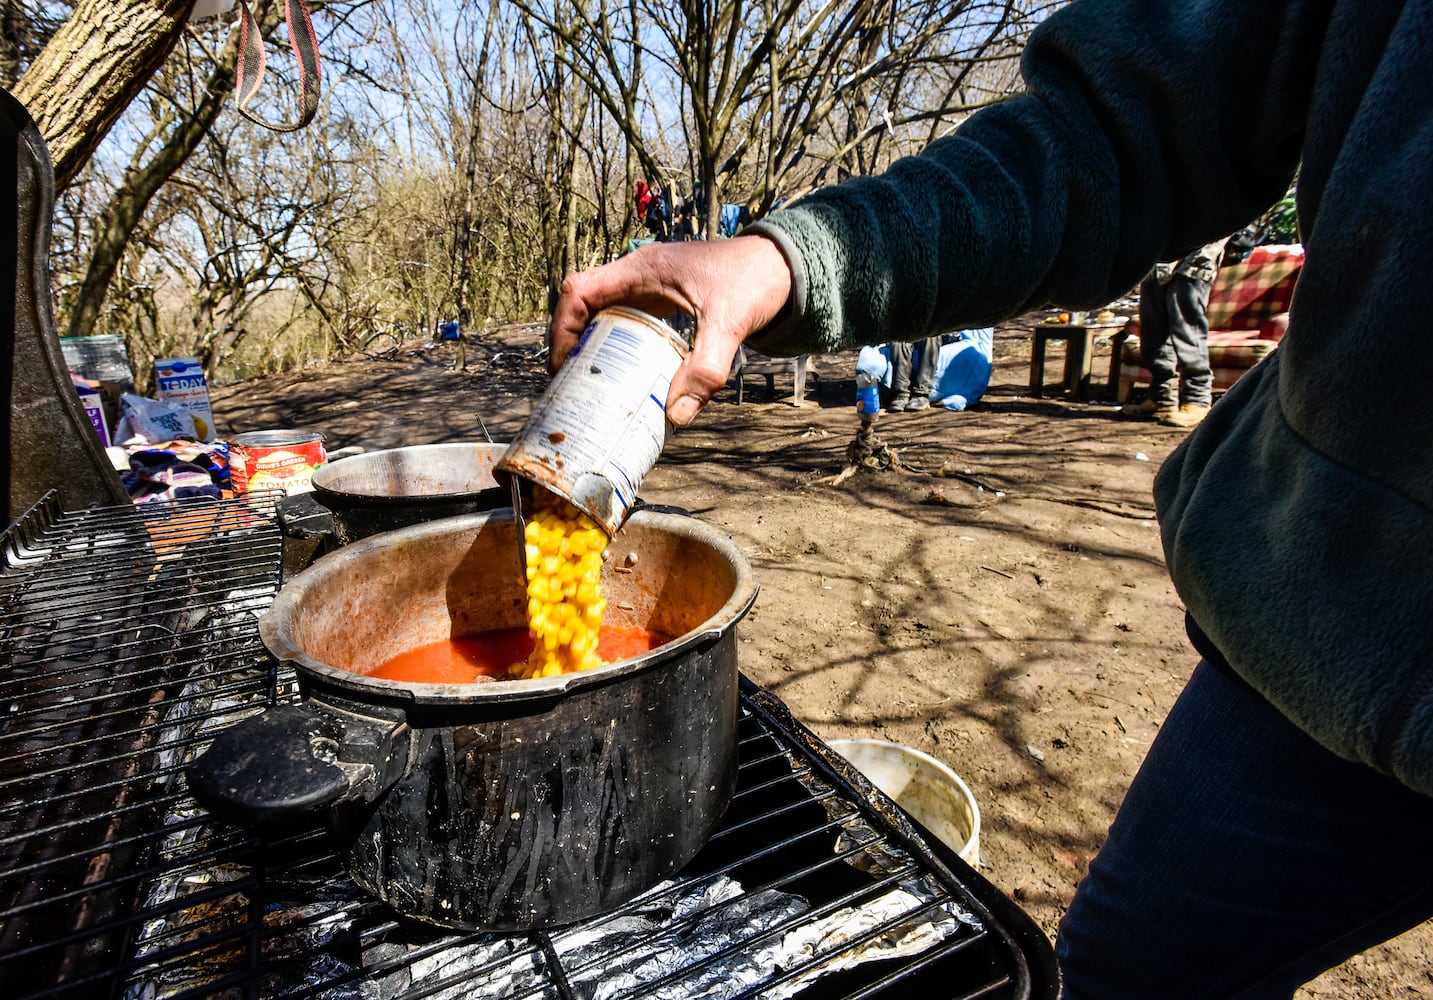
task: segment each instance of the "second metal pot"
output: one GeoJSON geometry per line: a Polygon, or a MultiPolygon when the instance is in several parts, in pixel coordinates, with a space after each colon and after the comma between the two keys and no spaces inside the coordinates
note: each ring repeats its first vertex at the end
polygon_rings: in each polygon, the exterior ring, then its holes
{"type": "Polygon", "coordinates": [[[458,442],[407,447],[364,453],[325,465],[315,472],[312,483],[317,500],[333,514],[334,534],[341,546],[376,533],[432,520],[508,506],[509,494],[493,477],[493,468],[509,447],[505,444],[458,442]]]}

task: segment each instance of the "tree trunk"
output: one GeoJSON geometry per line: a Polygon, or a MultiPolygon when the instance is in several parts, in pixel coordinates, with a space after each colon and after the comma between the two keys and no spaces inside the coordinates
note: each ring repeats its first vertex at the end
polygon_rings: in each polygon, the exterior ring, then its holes
{"type": "MultiPolygon", "coordinates": [[[[201,100],[190,116],[182,121],[149,161],[128,171],[101,218],[100,227],[80,290],[74,299],[67,327],[69,337],[84,337],[92,333],[115,273],[133,234],[150,202],[161,187],[188,159],[212,128],[235,84],[237,56],[237,35],[231,35],[206,81],[201,100]]],[[[267,33],[274,31],[280,18],[276,4],[260,14],[259,29],[267,33]]]]}
{"type": "Polygon", "coordinates": [[[193,0],[79,0],[70,16],[14,88],[14,96],[24,104],[47,142],[59,191],[77,175],[127,105],[137,95],[174,46],[184,28],[193,0]]]}
{"type": "MultiPolygon", "coordinates": [[[[463,161],[462,202],[455,234],[456,273],[453,294],[460,333],[465,338],[472,334],[473,233],[482,224],[478,218],[478,160],[483,151],[483,128],[481,92],[488,74],[489,41],[496,29],[497,7],[495,3],[490,5],[483,35],[483,42],[472,70],[462,65],[469,91],[467,119],[465,123],[467,143],[463,161]]],[[[465,341],[459,340],[460,351],[465,341]]]]}

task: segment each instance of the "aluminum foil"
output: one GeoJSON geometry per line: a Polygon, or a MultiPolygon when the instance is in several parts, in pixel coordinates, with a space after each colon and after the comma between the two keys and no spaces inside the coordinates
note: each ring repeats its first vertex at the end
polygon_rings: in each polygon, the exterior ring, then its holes
{"type": "MultiPolygon", "coordinates": [[[[558,998],[558,977],[582,1000],[611,1000],[636,993],[652,998],[725,998],[747,993],[783,1000],[831,973],[879,960],[915,956],[957,935],[969,936],[981,927],[978,919],[950,898],[948,889],[849,807],[830,810],[838,825],[831,847],[845,863],[871,876],[872,888],[831,913],[796,894],[769,888],[750,891],[728,875],[681,878],[660,884],[616,914],[545,934],[505,935],[448,932],[395,918],[319,854],[323,873],[308,879],[221,862],[246,835],[209,820],[205,812],[184,795],[167,811],[157,867],[162,874],[146,886],[132,959],[136,970],[122,994],[125,1000],[154,1000],[191,991],[241,997],[251,985],[264,997],[298,993],[323,1000],[391,1000],[410,995],[450,1000],[558,998]]],[[[207,733],[255,711],[257,695],[230,695],[206,676],[195,676],[164,722],[166,769],[202,751],[207,733]]],[[[253,613],[247,593],[238,595],[210,624],[220,636],[253,613]]]]}
{"type": "MultiPolygon", "coordinates": [[[[552,949],[574,993],[585,1000],[611,1000],[634,992],[650,998],[733,997],[756,989],[764,997],[788,998],[823,976],[870,961],[917,955],[977,922],[931,882],[917,877],[862,904],[803,921],[811,906],[798,896],[770,889],[749,894],[732,878],[666,882],[644,895],[634,910],[550,936],[552,949]],[[779,970],[802,970],[781,982],[779,970]],[[871,939],[854,942],[879,927],[871,939]]],[[[360,926],[373,905],[342,879],[314,886],[292,885],[292,897],[264,909],[263,959],[276,971],[263,975],[261,996],[275,996],[298,990],[326,1000],[388,1000],[412,993],[443,1000],[558,996],[549,971],[550,959],[529,936],[446,934],[403,923],[379,940],[362,947],[360,926]]],[[[183,907],[184,897],[246,876],[241,871],[221,869],[160,881],[147,903],[160,910],[180,904],[164,917],[146,922],[140,934],[139,959],[189,947],[227,931],[242,932],[250,910],[242,892],[213,903],[183,907]]],[[[144,969],[124,993],[126,1000],[148,1000],[215,985],[245,967],[243,943],[144,969]]]]}

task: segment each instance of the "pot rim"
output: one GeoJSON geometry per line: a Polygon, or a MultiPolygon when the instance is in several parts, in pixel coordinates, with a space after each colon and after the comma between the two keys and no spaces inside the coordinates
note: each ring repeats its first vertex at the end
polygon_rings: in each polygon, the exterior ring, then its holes
{"type": "Polygon", "coordinates": [[[306,594],[305,578],[315,579],[338,559],[357,559],[390,545],[394,540],[455,533],[493,521],[513,521],[512,508],[501,508],[431,521],[364,538],[325,556],[287,582],[257,622],[261,638],[275,660],[289,663],[329,684],[372,700],[397,701],[428,705],[518,702],[543,699],[609,683],[644,672],[707,641],[717,639],[742,619],[752,608],[760,589],[747,560],[729,536],[690,516],[645,509],[636,510],[628,522],[653,522],[656,526],[709,545],[727,557],[736,571],[735,587],[726,602],[705,621],[672,640],[641,655],[590,670],[541,678],[503,680],[492,683],[440,684],[415,683],[373,678],[321,662],[296,646],[281,633],[280,620],[306,594]]]}
{"type": "Polygon", "coordinates": [[[313,488],[321,502],[334,501],[350,507],[426,506],[463,501],[498,490],[506,491],[495,479],[493,485],[474,490],[405,494],[359,492],[327,485],[327,481],[339,478],[350,468],[346,463],[377,464],[384,457],[401,455],[419,459],[473,450],[491,451],[495,458],[505,453],[510,445],[503,443],[477,442],[445,442],[366,452],[323,465],[316,470],[312,482],[313,488]]]}

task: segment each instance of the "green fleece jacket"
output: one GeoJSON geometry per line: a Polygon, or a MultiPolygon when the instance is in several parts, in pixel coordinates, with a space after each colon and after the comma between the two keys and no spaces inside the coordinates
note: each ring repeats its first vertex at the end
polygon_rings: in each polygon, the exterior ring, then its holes
{"type": "Polygon", "coordinates": [[[836,350],[995,322],[1050,303],[1094,307],[1130,289],[1153,265],[1239,228],[1280,196],[1300,162],[1299,207],[1307,254],[1282,348],[1232,388],[1161,469],[1155,487],[1167,565],[1191,616],[1233,669],[1327,748],[1433,792],[1433,301],[1433,0],[1076,0],[1037,29],[1022,64],[1028,92],[972,117],[955,134],[873,176],[817,192],[752,228],[777,242],[789,259],[795,281],[790,316],[752,342],[773,354],[836,350]]]}

